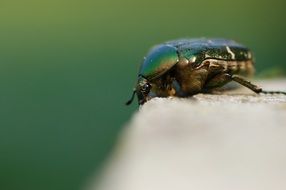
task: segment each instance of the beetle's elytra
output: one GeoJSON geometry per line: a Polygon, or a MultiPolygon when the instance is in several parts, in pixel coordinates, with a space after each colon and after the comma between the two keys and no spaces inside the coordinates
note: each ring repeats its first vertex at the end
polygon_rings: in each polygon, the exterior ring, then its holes
{"type": "MultiPolygon", "coordinates": [[[[153,97],[161,97],[176,96],[183,97],[192,95],[203,92],[209,92],[213,89],[221,87],[231,81],[235,81],[257,93],[265,92],[260,88],[241,77],[242,76],[248,76],[254,73],[254,65],[252,53],[248,48],[234,41],[225,39],[208,39],[203,38],[199,39],[181,39],[167,42],[156,46],[151,49],[145,58],[139,69],[137,86],[134,88],[133,97],[125,104],[129,105],[132,101],[136,93],[137,95],[139,104],[142,105],[148,100],[153,97]]],[[[282,92],[276,92],[279,93],[286,93],[282,92]]]]}

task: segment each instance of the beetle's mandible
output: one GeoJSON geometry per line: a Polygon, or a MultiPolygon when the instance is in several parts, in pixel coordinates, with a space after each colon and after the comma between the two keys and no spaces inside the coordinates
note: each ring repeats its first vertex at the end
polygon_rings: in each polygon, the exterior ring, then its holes
{"type": "Polygon", "coordinates": [[[225,39],[211,39],[202,38],[198,39],[181,39],[167,42],[156,46],[152,48],[145,58],[139,69],[137,85],[134,89],[132,97],[126,104],[129,105],[133,100],[136,93],[137,95],[140,106],[153,97],[164,97],[173,96],[184,97],[193,95],[199,93],[210,92],[212,90],[223,86],[231,81],[234,81],[250,89],[256,93],[279,93],[286,94],[285,92],[272,92],[264,91],[259,87],[241,77],[252,75],[254,71],[254,64],[252,52],[246,47],[234,41],[225,39]]]}

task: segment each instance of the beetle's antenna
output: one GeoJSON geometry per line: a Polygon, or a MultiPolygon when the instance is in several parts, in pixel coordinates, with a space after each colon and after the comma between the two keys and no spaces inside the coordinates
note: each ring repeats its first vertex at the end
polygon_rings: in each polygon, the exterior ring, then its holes
{"type": "Polygon", "coordinates": [[[133,93],[131,98],[129,99],[131,100],[129,100],[125,103],[127,106],[131,104],[132,103],[136,93],[136,89],[133,89],[133,93]]]}

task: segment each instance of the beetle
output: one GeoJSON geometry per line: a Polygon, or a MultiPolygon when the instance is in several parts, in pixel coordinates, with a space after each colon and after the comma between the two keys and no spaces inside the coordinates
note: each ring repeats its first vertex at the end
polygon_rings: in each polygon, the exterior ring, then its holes
{"type": "Polygon", "coordinates": [[[198,93],[206,93],[223,86],[231,81],[234,81],[248,88],[256,93],[281,93],[286,94],[285,92],[272,92],[264,91],[259,87],[245,79],[243,76],[251,76],[254,72],[254,61],[252,53],[248,48],[232,40],[224,39],[214,39],[200,38],[196,39],[182,39],[170,41],[157,45],[150,50],[140,67],[138,75],[138,80],[136,86],[133,90],[132,98],[125,104],[127,105],[131,104],[136,93],[139,105],[141,105],[153,97],[164,97],[173,96],[184,97],[191,96],[198,93]]]}

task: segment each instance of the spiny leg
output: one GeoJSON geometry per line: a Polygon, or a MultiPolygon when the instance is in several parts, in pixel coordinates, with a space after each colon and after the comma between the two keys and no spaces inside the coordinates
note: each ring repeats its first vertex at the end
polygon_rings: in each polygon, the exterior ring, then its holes
{"type": "Polygon", "coordinates": [[[281,94],[286,95],[286,92],[282,91],[265,91],[263,89],[261,93],[266,94],[281,94]]]}
{"type": "Polygon", "coordinates": [[[282,94],[286,95],[286,92],[280,91],[266,91],[259,87],[253,84],[249,81],[248,81],[245,79],[237,75],[232,75],[231,77],[233,81],[235,81],[244,86],[248,88],[256,93],[273,94],[282,94]]]}
{"type": "Polygon", "coordinates": [[[240,76],[236,75],[232,75],[227,73],[225,73],[217,75],[207,82],[204,87],[206,88],[204,89],[211,89],[223,86],[224,85],[231,81],[234,81],[242,85],[255,92],[255,93],[274,94],[282,94],[286,95],[286,92],[280,91],[266,91],[256,85],[253,84],[249,81],[245,79],[240,76]]]}
{"type": "Polygon", "coordinates": [[[241,77],[236,75],[232,75],[227,73],[223,73],[218,75],[217,75],[210,80],[205,84],[205,88],[208,89],[210,89],[220,87],[226,84],[231,81],[234,81],[248,88],[256,93],[258,93],[262,92],[262,89],[259,87],[253,84],[245,79],[241,77]]]}
{"type": "Polygon", "coordinates": [[[236,82],[248,88],[256,93],[260,93],[262,92],[262,88],[259,87],[253,84],[249,81],[237,75],[231,75],[231,79],[236,82]]]}

